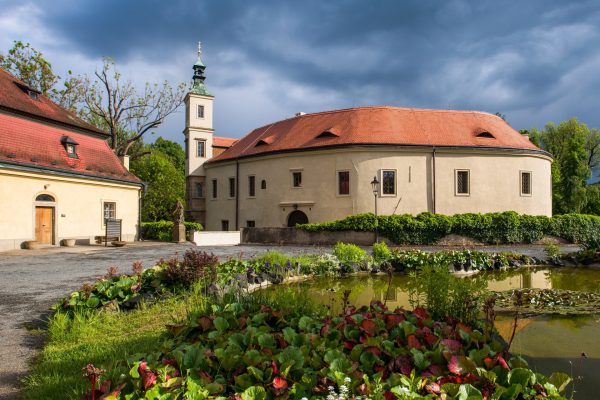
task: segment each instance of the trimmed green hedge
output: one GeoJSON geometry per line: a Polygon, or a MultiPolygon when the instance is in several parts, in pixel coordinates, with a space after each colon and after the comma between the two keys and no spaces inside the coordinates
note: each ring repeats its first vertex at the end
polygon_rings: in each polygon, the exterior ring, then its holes
{"type": "MultiPolygon", "coordinates": [[[[151,222],[142,222],[141,227],[141,235],[144,240],[172,241],[173,227],[174,225],[172,221],[163,221],[151,222]]],[[[193,231],[202,231],[203,227],[200,223],[192,222],[184,222],[186,233],[187,234],[193,231]]]]}
{"type": "MultiPolygon", "coordinates": [[[[450,216],[428,213],[422,213],[416,216],[408,215],[384,215],[377,218],[379,232],[393,242],[399,244],[412,244],[416,245],[433,244],[448,234],[455,234],[472,238],[485,243],[498,244],[531,243],[539,240],[546,236],[557,236],[574,243],[579,243],[596,248],[600,243],[600,217],[592,215],[574,214],[559,215],[552,218],[541,216],[520,215],[514,212],[503,212],[501,213],[475,214],[459,214],[450,216]]],[[[358,231],[374,231],[376,220],[373,213],[352,215],[344,219],[330,222],[298,225],[296,227],[310,232],[351,230],[358,231]]]]}

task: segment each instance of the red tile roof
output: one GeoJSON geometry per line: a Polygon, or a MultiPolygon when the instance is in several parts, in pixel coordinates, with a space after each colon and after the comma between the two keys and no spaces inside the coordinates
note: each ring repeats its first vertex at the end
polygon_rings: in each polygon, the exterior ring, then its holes
{"type": "Polygon", "coordinates": [[[0,107],[21,113],[24,113],[34,118],[38,118],[44,120],[50,120],[60,124],[64,124],[91,132],[97,135],[107,136],[107,133],[84,121],[79,118],[72,113],[54,103],[46,97],[40,94],[36,99],[31,98],[27,92],[28,86],[23,82],[6,71],[0,68],[0,107]]]}
{"type": "Polygon", "coordinates": [[[106,141],[98,137],[66,130],[9,114],[0,113],[0,162],[18,166],[31,167],[39,167],[59,172],[113,180],[124,181],[139,184],[140,180],[124,168],[119,159],[109,147],[106,141]],[[78,158],[70,158],[61,142],[62,136],[67,136],[77,142],[76,151],[78,158]]]}
{"type": "Polygon", "coordinates": [[[232,146],[239,139],[213,136],[213,147],[221,147],[228,148],[232,146]]]}
{"type": "Polygon", "coordinates": [[[336,146],[359,145],[394,145],[451,146],[481,148],[500,148],[542,151],[498,116],[483,112],[421,109],[375,106],[354,108],[301,115],[258,128],[239,140],[223,153],[208,162],[212,162],[271,153],[336,146]],[[486,137],[477,137],[484,132],[489,132],[494,138],[486,137]],[[324,132],[332,132],[318,138],[324,132]]]}

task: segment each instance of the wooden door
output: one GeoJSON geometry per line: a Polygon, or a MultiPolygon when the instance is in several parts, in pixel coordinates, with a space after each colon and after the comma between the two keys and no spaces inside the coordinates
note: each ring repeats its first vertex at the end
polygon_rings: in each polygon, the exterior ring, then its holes
{"type": "Polygon", "coordinates": [[[54,220],[53,213],[54,209],[51,207],[36,207],[36,215],[35,236],[37,241],[44,244],[53,244],[53,240],[54,226],[53,227],[54,220]]]}

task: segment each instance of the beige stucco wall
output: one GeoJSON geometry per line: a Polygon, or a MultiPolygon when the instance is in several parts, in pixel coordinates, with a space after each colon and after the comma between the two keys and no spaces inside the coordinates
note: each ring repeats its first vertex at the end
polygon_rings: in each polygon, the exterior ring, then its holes
{"type": "MultiPolygon", "coordinates": [[[[239,204],[238,227],[245,227],[248,220],[255,221],[257,227],[276,227],[287,226],[287,218],[295,206],[306,214],[310,222],[330,221],[357,213],[374,212],[374,198],[370,183],[375,174],[381,182],[381,169],[396,170],[396,195],[378,197],[378,214],[416,214],[426,211],[434,212],[433,187],[433,155],[431,149],[375,148],[355,148],[282,154],[239,161],[239,204]],[[337,171],[350,170],[350,196],[337,196],[337,171]],[[256,176],[256,197],[248,197],[248,175],[256,176]],[[302,171],[302,188],[292,188],[292,171],[302,171]],[[262,179],[266,180],[267,188],[261,189],[262,179]]],[[[544,156],[526,155],[508,152],[464,151],[437,151],[435,163],[435,212],[443,214],[470,212],[487,212],[511,210],[534,215],[551,215],[550,159],[544,156]],[[456,196],[454,188],[454,169],[469,169],[471,174],[471,192],[469,196],[456,196]],[[520,196],[520,171],[532,171],[532,196],[520,196]]],[[[206,230],[221,230],[221,220],[228,220],[230,229],[235,231],[236,199],[229,197],[228,177],[236,177],[236,162],[206,164],[207,181],[206,230]],[[218,199],[212,199],[212,179],[218,180],[218,199]]]]}
{"type": "Polygon", "coordinates": [[[74,238],[82,241],[93,240],[95,236],[104,235],[102,202],[116,202],[116,219],[122,219],[122,232],[123,240],[135,240],[138,221],[138,199],[140,187],[136,186],[92,180],[18,171],[7,169],[0,169],[0,250],[19,248],[24,240],[35,240],[35,198],[41,194],[49,194],[56,199],[55,214],[55,245],[65,238],[74,238]]]}

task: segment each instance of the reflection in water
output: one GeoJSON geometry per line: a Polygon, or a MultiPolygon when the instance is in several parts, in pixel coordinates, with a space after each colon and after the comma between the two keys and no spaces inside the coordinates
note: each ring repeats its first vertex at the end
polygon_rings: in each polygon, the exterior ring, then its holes
{"type": "MultiPolygon", "coordinates": [[[[575,378],[582,377],[576,380],[575,399],[591,399],[596,397],[595,379],[600,378],[600,316],[584,317],[541,317],[522,319],[511,350],[514,354],[520,354],[529,359],[532,369],[547,375],[555,371],[562,371],[575,378]],[[587,358],[580,357],[583,352],[587,358]]],[[[341,278],[319,278],[295,285],[300,288],[307,288],[314,297],[331,306],[334,313],[341,311],[341,296],[344,290],[351,289],[350,302],[358,306],[368,304],[373,300],[384,301],[391,310],[397,307],[411,308],[408,291],[415,281],[407,275],[395,275],[389,288],[387,276],[360,275],[341,278]]],[[[522,288],[549,288],[600,293],[600,270],[580,268],[526,268],[515,271],[494,271],[482,273],[465,279],[485,279],[489,290],[500,291],[522,288]]],[[[509,337],[512,327],[512,317],[498,317],[498,329],[504,337],[509,337]]]]}

